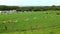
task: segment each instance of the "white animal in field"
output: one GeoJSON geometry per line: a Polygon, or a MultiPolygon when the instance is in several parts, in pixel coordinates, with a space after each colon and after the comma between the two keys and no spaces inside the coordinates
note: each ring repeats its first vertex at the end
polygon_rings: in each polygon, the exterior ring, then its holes
{"type": "Polygon", "coordinates": [[[12,20],[8,20],[9,23],[12,23],[12,20]]]}
{"type": "Polygon", "coordinates": [[[29,18],[26,18],[25,21],[29,21],[29,18]]]}
{"type": "Polygon", "coordinates": [[[3,21],[4,24],[8,22],[4,21],[3,21]]]}
{"type": "Polygon", "coordinates": [[[17,23],[19,21],[17,20],[8,20],[8,23],[17,23]]]}
{"type": "Polygon", "coordinates": [[[0,11],[0,14],[2,14],[2,11],[0,11]]]}
{"type": "Polygon", "coordinates": [[[19,12],[22,13],[24,12],[19,12]]]}
{"type": "Polygon", "coordinates": [[[19,21],[17,20],[13,21],[16,23],[19,21]]]}
{"type": "Polygon", "coordinates": [[[26,12],[25,10],[24,12],[26,12]]]}
{"type": "Polygon", "coordinates": [[[0,13],[2,12],[1,10],[0,13]]]}
{"type": "Polygon", "coordinates": [[[15,23],[16,23],[19,21],[17,20],[12,21],[15,23]]]}

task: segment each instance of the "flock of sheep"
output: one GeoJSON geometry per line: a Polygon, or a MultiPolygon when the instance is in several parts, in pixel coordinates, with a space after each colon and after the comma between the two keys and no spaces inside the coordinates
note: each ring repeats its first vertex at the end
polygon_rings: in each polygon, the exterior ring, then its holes
{"type": "Polygon", "coordinates": [[[4,24],[9,23],[17,23],[19,21],[17,20],[8,20],[6,21],[0,21],[4,24]]]}

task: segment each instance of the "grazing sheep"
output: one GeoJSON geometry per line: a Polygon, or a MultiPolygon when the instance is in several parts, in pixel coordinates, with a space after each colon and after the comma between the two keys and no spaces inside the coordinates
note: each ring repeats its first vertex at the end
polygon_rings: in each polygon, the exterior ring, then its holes
{"type": "Polygon", "coordinates": [[[19,22],[17,21],[19,20],[16,20],[12,22],[16,23],[19,22]]]}
{"type": "Polygon", "coordinates": [[[15,20],[15,22],[18,22],[18,20],[15,20]]]}
{"type": "Polygon", "coordinates": [[[17,20],[9,20],[6,22],[11,23],[17,23],[19,21],[17,20]]]}
{"type": "Polygon", "coordinates": [[[8,20],[8,23],[12,23],[12,20],[8,20]]]}
{"type": "Polygon", "coordinates": [[[32,26],[31,25],[30,29],[33,33],[33,30],[37,30],[37,28],[32,26]]]}
{"type": "Polygon", "coordinates": [[[5,21],[3,21],[3,24],[8,23],[5,21]]]}
{"type": "Polygon", "coordinates": [[[26,18],[25,21],[29,21],[29,18],[26,18]]]}
{"type": "Polygon", "coordinates": [[[23,11],[26,12],[28,11],[23,11]]]}
{"type": "Polygon", "coordinates": [[[0,11],[0,15],[2,15],[2,11],[0,11]]]}
{"type": "Polygon", "coordinates": [[[24,12],[19,12],[22,13],[24,12]]]}

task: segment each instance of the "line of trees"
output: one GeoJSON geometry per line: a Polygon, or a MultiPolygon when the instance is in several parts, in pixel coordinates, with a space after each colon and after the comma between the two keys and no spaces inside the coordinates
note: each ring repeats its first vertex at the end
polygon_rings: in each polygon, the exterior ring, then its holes
{"type": "Polygon", "coordinates": [[[41,11],[52,10],[60,10],[60,6],[54,6],[56,5],[48,6],[32,6],[24,7],[14,6],[10,6],[0,5],[0,9],[1,11],[8,10],[12,10],[23,11],[41,11]]]}
{"type": "Polygon", "coordinates": [[[10,6],[0,5],[0,11],[11,10],[15,10],[20,7],[16,6],[10,6]]]}

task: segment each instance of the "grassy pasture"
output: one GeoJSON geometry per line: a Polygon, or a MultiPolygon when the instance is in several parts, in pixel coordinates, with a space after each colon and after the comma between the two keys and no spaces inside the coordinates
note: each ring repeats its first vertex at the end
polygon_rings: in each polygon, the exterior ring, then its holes
{"type": "Polygon", "coordinates": [[[55,14],[60,12],[58,11],[48,11],[50,12],[46,11],[44,12],[24,12],[16,14],[8,14],[0,15],[0,33],[3,34],[60,34],[60,15],[55,14]],[[12,21],[16,21],[17,19],[17,22],[16,23],[12,21]],[[6,31],[5,27],[6,25],[7,29],[6,31]],[[10,21],[12,22],[7,22],[10,21]]]}

